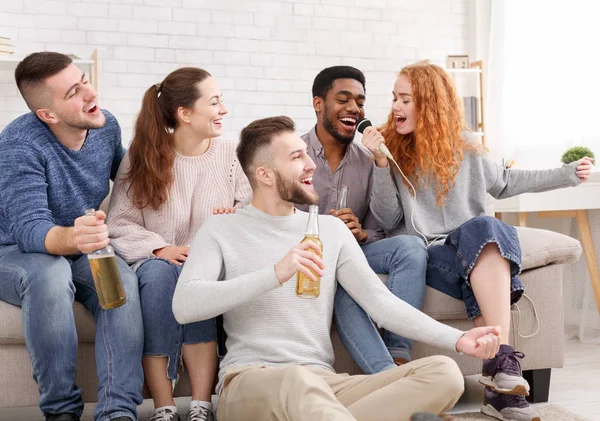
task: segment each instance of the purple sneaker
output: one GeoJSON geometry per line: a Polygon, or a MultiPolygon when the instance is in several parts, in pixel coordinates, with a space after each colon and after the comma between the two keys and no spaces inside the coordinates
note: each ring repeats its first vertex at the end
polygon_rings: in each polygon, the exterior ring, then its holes
{"type": "Polygon", "coordinates": [[[484,414],[496,418],[502,421],[541,421],[541,417],[536,412],[529,404],[523,396],[502,394],[485,387],[484,405],[480,411],[484,414]]]}
{"type": "Polygon", "coordinates": [[[501,345],[498,353],[494,359],[484,361],[483,365],[482,376],[479,380],[479,382],[495,391],[505,394],[513,395],[528,396],[530,387],[527,381],[523,378],[519,360],[524,357],[524,353],[516,352],[510,345],[501,345]]]}

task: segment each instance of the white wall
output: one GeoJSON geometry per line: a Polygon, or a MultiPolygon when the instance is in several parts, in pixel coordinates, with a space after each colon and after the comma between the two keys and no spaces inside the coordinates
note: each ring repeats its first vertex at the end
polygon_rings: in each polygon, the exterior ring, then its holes
{"type": "MultiPolygon", "coordinates": [[[[0,0],[0,36],[9,36],[14,42],[18,56],[46,49],[88,57],[96,47],[100,52],[100,104],[116,115],[122,125],[124,143],[129,144],[133,124],[144,91],[177,67],[191,65],[205,68],[219,80],[230,113],[225,122],[225,136],[234,139],[244,125],[256,118],[285,114],[296,120],[299,131],[307,131],[314,123],[310,92],[313,79],[321,68],[339,64],[353,65],[364,71],[367,78],[367,114],[378,123],[386,117],[391,101],[390,93],[396,72],[404,65],[427,58],[443,66],[447,54],[463,54],[469,50],[469,0],[110,0],[0,0]]],[[[0,128],[27,110],[15,87],[12,71],[0,69],[0,128]]]]}

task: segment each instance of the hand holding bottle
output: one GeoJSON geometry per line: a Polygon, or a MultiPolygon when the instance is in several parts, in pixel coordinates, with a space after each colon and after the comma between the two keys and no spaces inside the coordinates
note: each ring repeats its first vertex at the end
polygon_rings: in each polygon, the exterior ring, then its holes
{"type": "Polygon", "coordinates": [[[368,236],[367,232],[363,230],[361,225],[358,219],[350,208],[344,208],[337,210],[330,210],[330,214],[342,220],[351,231],[358,243],[362,243],[367,240],[368,236]]]}
{"type": "Polygon", "coordinates": [[[87,254],[105,247],[109,244],[108,229],[105,222],[106,216],[104,212],[99,210],[93,215],[86,215],[75,219],[73,232],[74,234],[74,243],[80,252],[87,254]]]}
{"type": "Polygon", "coordinates": [[[282,285],[298,272],[300,272],[305,275],[311,280],[316,281],[317,279],[312,272],[314,271],[317,275],[322,276],[324,267],[321,256],[323,251],[315,241],[307,240],[292,248],[279,262],[275,264],[275,274],[280,284],[282,285]]]}

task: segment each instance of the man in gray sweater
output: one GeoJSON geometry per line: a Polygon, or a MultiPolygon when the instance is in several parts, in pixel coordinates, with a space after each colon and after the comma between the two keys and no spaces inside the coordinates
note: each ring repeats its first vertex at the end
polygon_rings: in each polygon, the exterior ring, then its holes
{"type": "Polygon", "coordinates": [[[294,208],[294,203],[311,204],[319,200],[311,182],[315,165],[308,155],[306,144],[295,134],[293,121],[285,116],[256,120],[243,130],[237,152],[240,163],[253,186],[253,203],[234,214],[213,216],[205,222],[193,241],[188,258],[177,285],[173,301],[173,313],[180,324],[208,319],[223,313],[228,352],[221,364],[217,392],[221,394],[217,417],[222,421],[265,420],[408,420],[413,413],[425,410],[438,414],[452,407],[463,392],[463,378],[455,362],[451,358],[436,356],[422,359],[373,375],[350,376],[336,373],[333,368],[334,358],[330,334],[336,279],[377,324],[392,332],[420,341],[480,358],[488,358],[498,351],[499,327],[482,327],[463,332],[437,322],[394,296],[381,282],[369,266],[357,242],[341,220],[330,216],[321,216],[319,224],[323,251],[312,241],[301,243],[308,215],[294,208]],[[321,277],[320,295],[314,299],[299,299],[295,293],[295,276],[298,271],[314,280],[315,274],[321,277]]]}

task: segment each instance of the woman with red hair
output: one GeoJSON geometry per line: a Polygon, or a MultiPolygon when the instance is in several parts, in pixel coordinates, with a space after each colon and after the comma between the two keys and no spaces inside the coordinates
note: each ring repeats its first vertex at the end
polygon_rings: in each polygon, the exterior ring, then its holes
{"type": "Polygon", "coordinates": [[[441,67],[427,64],[410,66],[402,69],[394,84],[392,109],[387,121],[380,130],[370,128],[365,131],[363,143],[375,156],[371,210],[389,235],[414,235],[423,238],[428,247],[427,285],[464,302],[468,316],[476,326],[500,325],[502,345],[495,358],[484,362],[481,382],[486,386],[483,413],[497,418],[531,421],[540,419],[524,398],[529,394],[529,385],[522,376],[519,359],[525,357],[508,344],[510,325],[510,306],[519,300],[525,290],[518,277],[521,269],[521,251],[516,229],[486,214],[486,193],[500,199],[528,192],[537,192],[577,185],[589,177],[592,161],[589,157],[556,169],[537,171],[507,169],[495,163],[487,156],[485,148],[472,137],[465,125],[461,104],[452,81],[441,67]],[[390,166],[386,157],[379,149],[382,143],[386,143],[397,164],[390,166]]]}

